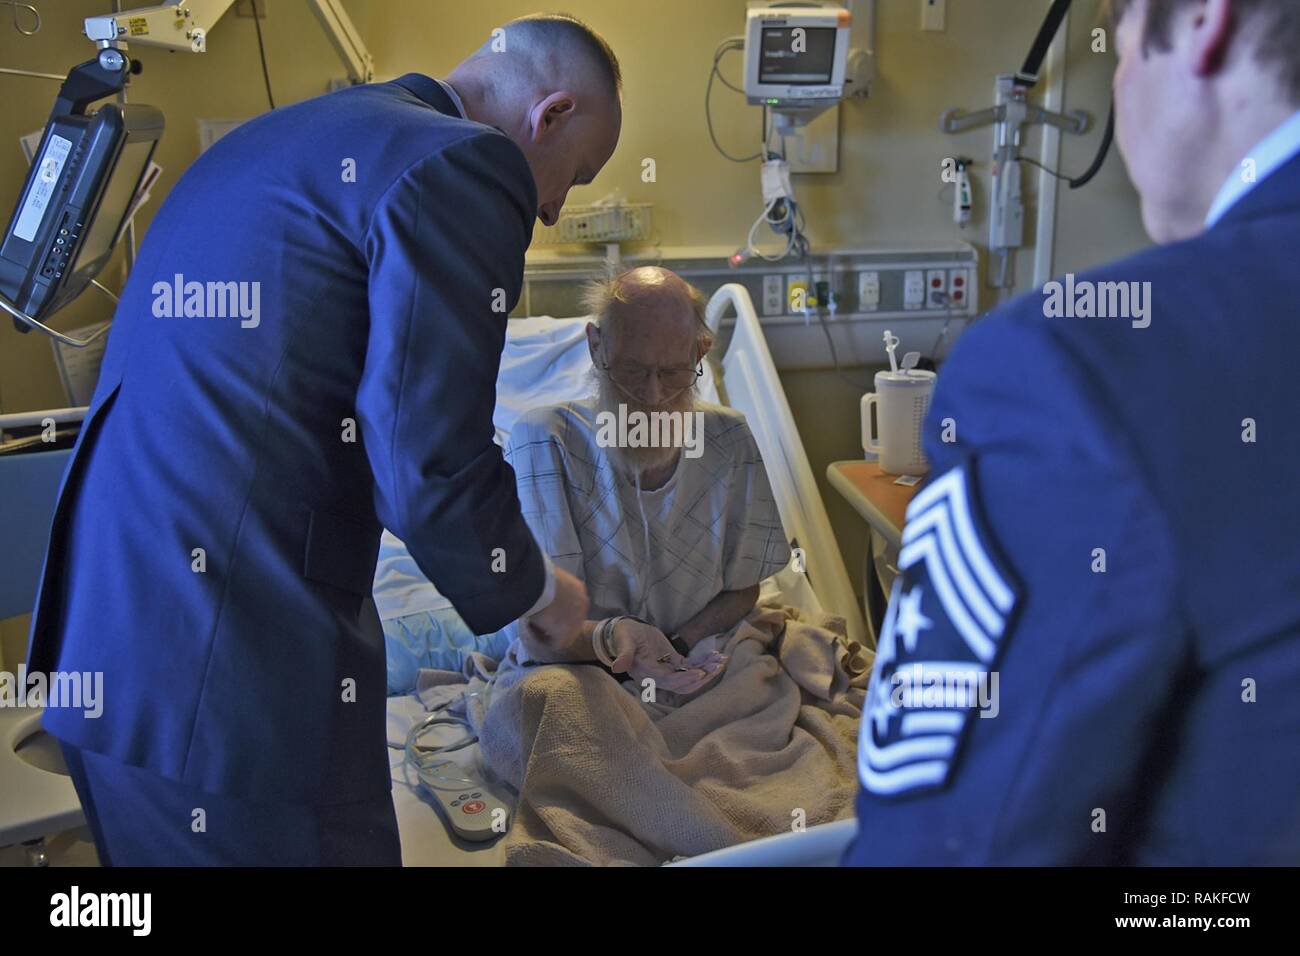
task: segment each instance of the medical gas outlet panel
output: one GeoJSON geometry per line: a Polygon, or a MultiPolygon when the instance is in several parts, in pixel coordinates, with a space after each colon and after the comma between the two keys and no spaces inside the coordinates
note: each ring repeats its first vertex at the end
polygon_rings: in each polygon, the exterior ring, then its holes
{"type": "Polygon", "coordinates": [[[801,320],[811,312],[838,320],[920,316],[973,316],[978,308],[977,265],[972,256],[969,260],[942,258],[936,261],[918,260],[898,263],[865,261],[850,264],[795,266],[760,264],[745,271],[740,280],[749,289],[757,312],[765,323],[795,318],[801,320]],[[762,274],[757,282],[750,276],[756,271],[762,274]]]}
{"type": "MultiPolygon", "coordinates": [[[[920,351],[926,358],[941,361],[980,308],[978,278],[981,268],[977,251],[971,245],[959,244],[932,249],[844,250],[810,256],[806,263],[749,261],[722,279],[746,286],[780,371],[825,368],[832,364],[873,366],[886,362],[879,337],[886,326],[899,338],[903,349],[920,351]],[[836,349],[833,356],[825,340],[829,334],[836,349]]],[[[713,290],[712,275],[691,277],[707,293],[713,290]]]]}
{"type": "MultiPolygon", "coordinates": [[[[736,283],[746,288],[779,370],[828,367],[832,360],[825,336],[829,331],[843,365],[885,363],[880,334],[887,327],[900,338],[902,351],[918,350],[928,357],[941,358],[980,309],[978,276],[983,273],[978,251],[971,244],[955,242],[918,245],[840,248],[814,252],[805,259],[770,261],[755,257],[735,267],[728,262],[732,250],[716,246],[666,248],[625,255],[622,266],[661,265],[678,273],[710,297],[723,284],[736,283]]],[[[533,255],[526,270],[523,295],[513,315],[581,315],[583,285],[605,266],[599,256],[580,258],[533,255]]],[[[733,319],[722,318],[723,341],[733,319]]]]}

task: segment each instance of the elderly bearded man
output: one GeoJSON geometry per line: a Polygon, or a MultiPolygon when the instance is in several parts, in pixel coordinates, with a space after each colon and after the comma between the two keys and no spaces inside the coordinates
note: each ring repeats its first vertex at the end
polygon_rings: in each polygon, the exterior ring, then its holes
{"type": "Polygon", "coordinates": [[[760,581],[782,568],[790,553],[757,445],[741,412],[699,401],[695,384],[712,341],[703,317],[705,300],[699,291],[665,268],[643,267],[590,286],[586,306],[594,321],[586,328],[596,386],[593,398],[530,410],[516,421],[505,452],[513,467],[525,519],[549,559],[587,584],[591,609],[583,631],[597,643],[576,642],[560,650],[534,639],[530,629],[516,625],[523,659],[539,662],[572,662],[602,658],[613,672],[654,678],[662,689],[691,691],[716,673],[718,658],[691,654],[703,638],[729,630],[755,607],[760,581]],[[648,426],[638,441],[638,423],[648,426]]]}

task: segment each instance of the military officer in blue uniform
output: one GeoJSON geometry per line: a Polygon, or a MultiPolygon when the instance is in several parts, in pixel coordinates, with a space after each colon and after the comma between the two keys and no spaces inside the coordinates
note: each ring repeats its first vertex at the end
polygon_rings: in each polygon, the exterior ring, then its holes
{"type": "Polygon", "coordinates": [[[621,124],[621,69],[607,43],[581,22],[559,15],[514,20],[443,80],[416,73],[271,111],[225,136],[188,169],[152,222],[117,309],[99,381],[62,488],[32,627],[31,669],[103,674],[102,714],[50,707],[43,723],[60,740],[103,864],[399,865],[400,851],[385,734],[385,645],[371,592],[382,527],[392,530],[475,632],[488,634],[524,615],[559,648],[579,638],[588,600],[582,582],[549,564],[520,512],[512,471],[493,442],[492,411],[507,314],[518,300],[534,219],[553,225],[572,185],[591,181],[615,150],[621,124]],[[237,282],[255,291],[260,311],[252,322],[203,315],[202,284],[237,282]],[[165,309],[173,282],[198,287],[196,309],[165,309]]]}
{"type": "Polygon", "coordinates": [[[847,864],[1251,864],[1300,862],[1300,278],[1300,11],[1291,0],[1115,0],[1109,10],[1119,62],[1114,82],[1118,144],[1141,198],[1143,221],[1156,247],[1023,296],[971,327],[941,370],[925,436],[932,476],[909,508],[897,581],[882,634],[859,746],[858,833],[844,856],[847,864]]]}

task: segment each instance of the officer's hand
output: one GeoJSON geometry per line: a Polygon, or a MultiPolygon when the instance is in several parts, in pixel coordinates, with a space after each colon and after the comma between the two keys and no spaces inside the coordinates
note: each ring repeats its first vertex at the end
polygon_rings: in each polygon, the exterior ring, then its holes
{"type": "Polygon", "coordinates": [[[548,605],[528,618],[528,623],[548,648],[558,651],[566,650],[583,640],[583,627],[588,609],[588,595],[584,584],[578,578],[556,566],[553,570],[556,586],[554,600],[548,605]]]}
{"type": "Polygon", "coordinates": [[[691,693],[708,683],[719,673],[726,660],[725,656],[718,654],[705,655],[696,660],[697,655],[693,654],[690,659],[681,657],[660,629],[631,619],[623,619],[615,626],[613,640],[615,659],[611,669],[616,672],[626,672],[638,682],[651,677],[659,687],[679,693],[691,693]]]}

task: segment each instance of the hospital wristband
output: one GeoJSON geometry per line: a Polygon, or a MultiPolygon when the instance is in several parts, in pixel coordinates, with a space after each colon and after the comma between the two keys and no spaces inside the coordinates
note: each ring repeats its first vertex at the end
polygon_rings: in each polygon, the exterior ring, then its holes
{"type": "Polygon", "coordinates": [[[615,652],[611,645],[614,629],[619,621],[624,620],[623,615],[604,619],[598,623],[593,631],[592,638],[593,650],[598,661],[605,666],[612,669],[616,658],[615,652]]]}

